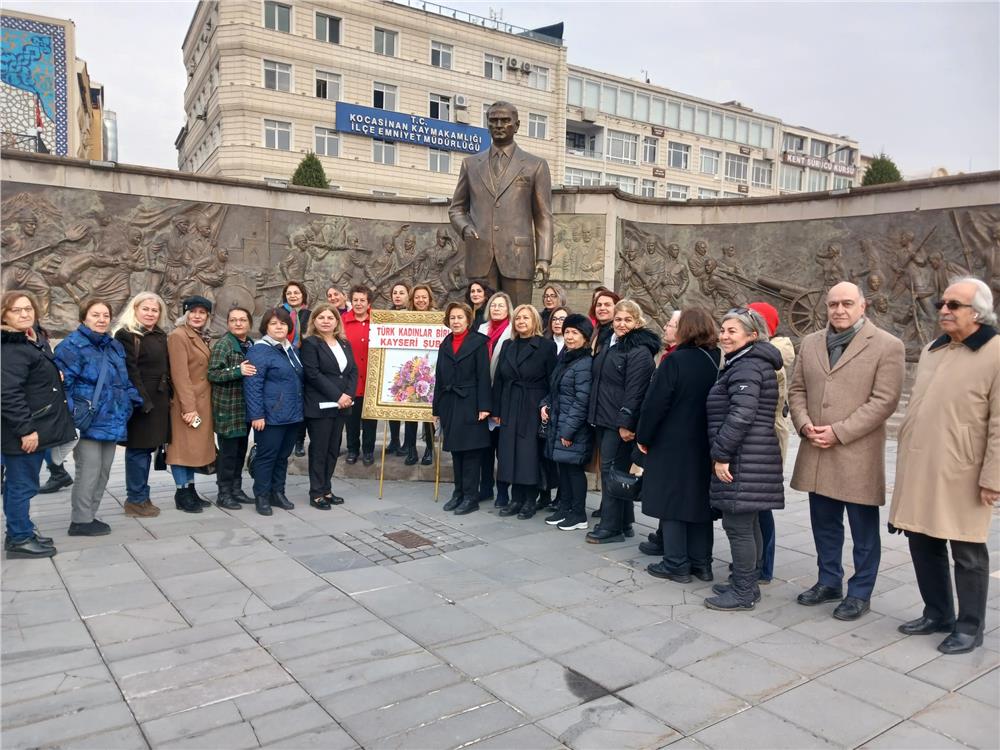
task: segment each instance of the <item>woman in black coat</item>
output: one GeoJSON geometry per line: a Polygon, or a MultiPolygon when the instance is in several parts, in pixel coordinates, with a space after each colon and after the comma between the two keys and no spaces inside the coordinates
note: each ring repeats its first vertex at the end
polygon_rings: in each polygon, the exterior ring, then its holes
{"type": "Polygon", "coordinates": [[[165,327],[167,314],[165,302],[154,292],[141,292],[129,301],[121,315],[113,337],[123,345],[128,374],[143,400],[142,405],[134,410],[128,422],[125,457],[126,491],[125,514],[129,516],[154,517],[159,515],[160,509],[151,502],[148,480],[154,452],[170,441],[170,402],[171,394],[170,371],[165,327]]]}
{"type": "Polygon", "coordinates": [[[556,362],[556,347],[552,341],[543,337],[539,313],[532,305],[521,305],[514,309],[511,339],[503,344],[497,364],[493,385],[493,407],[492,420],[500,431],[497,450],[497,479],[511,484],[511,501],[499,511],[500,516],[517,515],[519,519],[525,520],[534,516],[539,489],[548,487],[542,460],[542,446],[539,436],[541,402],[548,395],[549,383],[556,362]]]}
{"type": "Polygon", "coordinates": [[[782,462],[780,448],[774,427],[774,416],[778,400],[777,370],[784,366],[780,352],[768,342],[768,326],[758,312],[744,308],[728,311],[723,320],[720,335],[720,345],[725,354],[725,365],[719,380],[710,390],[707,400],[708,433],[713,470],[710,492],[711,507],[722,514],[722,522],[731,546],[733,571],[730,584],[718,584],[712,588],[719,595],[705,599],[706,607],[722,610],[753,609],[761,594],[757,583],[763,547],[757,515],[759,511],[780,509],[784,506],[782,462]]]}
{"type": "Polygon", "coordinates": [[[600,451],[600,466],[602,482],[601,523],[586,536],[589,543],[606,543],[623,541],[625,536],[633,536],[634,507],[612,497],[607,491],[609,470],[613,467],[625,472],[631,464],[631,454],[641,407],[654,370],[654,356],[659,350],[661,342],[657,334],[643,326],[647,323],[635,301],[625,299],[614,306],[613,329],[615,334],[594,357],[592,370],[593,376],[588,419],[597,429],[596,441],[600,451]]]}
{"type": "Polygon", "coordinates": [[[718,376],[721,359],[717,348],[718,326],[708,311],[696,308],[681,312],[678,328],[676,349],[660,363],[644,400],[636,434],[640,451],[646,455],[643,479],[642,508],[644,514],[660,519],[663,560],[646,567],[651,575],[684,583],[690,582],[692,574],[705,581],[712,580],[713,527],[709,496],[711,463],[707,433],[706,398],[718,376]]]}
{"type": "Polygon", "coordinates": [[[331,303],[321,303],[312,310],[306,334],[300,350],[304,381],[304,416],[309,435],[308,460],[310,484],[309,496],[311,506],[321,510],[330,510],[332,505],[342,504],[345,500],[332,492],[331,480],[336,468],[347,411],[352,408],[357,385],[358,370],[338,312],[331,303]]]}
{"type": "Polygon", "coordinates": [[[592,378],[591,354],[588,344],[594,328],[585,315],[568,315],[562,327],[565,345],[558,358],[550,380],[550,393],[542,401],[541,420],[547,424],[545,455],[557,466],[559,487],[559,505],[555,512],[545,519],[546,523],[564,530],[587,529],[588,525],[585,505],[587,488],[584,467],[590,460],[593,448],[592,430],[587,420],[592,378]]]}
{"type": "Polygon", "coordinates": [[[0,442],[7,481],[3,493],[3,507],[6,524],[5,550],[8,559],[50,557],[57,553],[51,538],[39,535],[30,518],[30,502],[39,489],[39,475],[45,450],[70,442],[77,436],[68,407],[59,370],[47,345],[36,333],[38,303],[30,291],[13,290],[3,294],[0,331],[0,370],[2,374],[2,391],[0,395],[0,442]]]}
{"type": "Polygon", "coordinates": [[[432,412],[442,431],[444,449],[452,453],[455,488],[452,498],[442,508],[461,516],[476,511],[479,507],[480,460],[484,451],[490,444],[489,430],[486,420],[491,410],[491,395],[487,337],[469,328],[473,319],[472,310],[465,304],[454,302],[447,306],[444,316],[445,324],[452,330],[440,345],[436,366],[432,412]]]}

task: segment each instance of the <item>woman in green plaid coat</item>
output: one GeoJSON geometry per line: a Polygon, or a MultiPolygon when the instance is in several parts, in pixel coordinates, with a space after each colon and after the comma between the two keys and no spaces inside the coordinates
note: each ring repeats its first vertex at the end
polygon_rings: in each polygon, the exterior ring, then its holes
{"type": "Polygon", "coordinates": [[[239,509],[241,503],[253,504],[254,500],[243,492],[241,484],[242,471],[248,448],[248,428],[242,382],[243,377],[255,375],[256,368],[246,360],[246,354],[253,342],[248,336],[252,322],[252,314],[244,308],[234,307],[229,311],[227,321],[228,332],[213,346],[208,371],[208,378],[212,385],[211,397],[213,422],[219,445],[217,462],[218,506],[229,509],[239,509]]]}

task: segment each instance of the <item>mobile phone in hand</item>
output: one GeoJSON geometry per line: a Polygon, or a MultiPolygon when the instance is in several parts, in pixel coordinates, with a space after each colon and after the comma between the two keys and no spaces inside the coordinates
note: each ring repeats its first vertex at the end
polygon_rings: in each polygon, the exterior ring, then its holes
{"type": "Polygon", "coordinates": [[[200,416],[196,416],[189,425],[193,428],[199,428],[202,423],[202,419],[200,416]]]}

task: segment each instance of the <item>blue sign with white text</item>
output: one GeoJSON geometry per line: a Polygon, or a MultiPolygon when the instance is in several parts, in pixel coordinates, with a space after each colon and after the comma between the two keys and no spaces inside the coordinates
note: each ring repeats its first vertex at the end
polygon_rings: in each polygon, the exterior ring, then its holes
{"type": "Polygon", "coordinates": [[[488,129],[435,119],[346,103],[338,102],[336,106],[336,131],[387,141],[411,143],[435,149],[475,154],[490,146],[490,138],[488,129]]]}

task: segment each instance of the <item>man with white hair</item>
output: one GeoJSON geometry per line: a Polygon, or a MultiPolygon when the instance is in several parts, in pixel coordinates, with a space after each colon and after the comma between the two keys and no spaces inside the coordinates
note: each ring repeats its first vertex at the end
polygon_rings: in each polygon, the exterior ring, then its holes
{"type": "Polygon", "coordinates": [[[967,653],[982,644],[989,578],[989,554],[986,543],[994,506],[1000,499],[1000,341],[990,288],[978,278],[964,277],[953,281],[935,305],[943,335],[929,344],[921,354],[907,413],[900,427],[896,479],[889,520],[890,531],[902,530],[907,535],[918,586],[925,606],[923,616],[898,626],[907,636],[950,632],[937,648],[944,654],[967,653]],[[959,612],[956,619],[947,549],[950,542],[959,612]]]}
{"type": "Polygon", "coordinates": [[[879,507],[886,503],[885,466],[886,423],[897,407],[904,379],[904,345],[898,338],[877,327],[865,317],[866,301],[857,285],[844,281],[831,286],[826,297],[828,327],[803,338],[788,392],[791,419],[802,440],[798,450],[791,487],[809,493],[810,520],[817,554],[818,582],[798,596],[797,602],[808,607],[839,600],[832,617],[842,620],[855,620],[870,610],[870,599],[876,580],[881,554],[879,507]],[[854,568],[844,597],[842,556],[845,512],[850,526],[854,568]]]}

